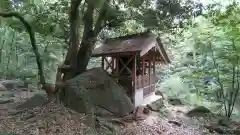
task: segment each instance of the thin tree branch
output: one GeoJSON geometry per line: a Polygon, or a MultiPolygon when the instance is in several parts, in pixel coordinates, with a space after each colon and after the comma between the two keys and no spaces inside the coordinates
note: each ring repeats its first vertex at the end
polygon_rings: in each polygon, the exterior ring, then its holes
{"type": "MultiPolygon", "coordinates": [[[[230,112],[230,114],[232,114],[235,103],[240,91],[239,75],[239,67],[238,69],[239,65],[239,57],[237,53],[237,49],[235,43],[234,39],[232,42],[232,46],[234,51],[236,55],[235,54],[236,58],[236,65],[237,69],[234,70],[237,70],[236,74],[237,80],[236,79],[237,87],[235,90],[235,93],[233,98],[232,101],[232,106],[230,112]]],[[[235,66],[233,67],[235,68],[235,66]]]]}
{"type": "MultiPolygon", "coordinates": [[[[212,58],[214,65],[215,70],[216,68],[217,76],[217,80],[220,86],[221,92],[220,90],[221,93],[219,94],[221,94],[219,98],[224,98],[222,99],[227,100],[225,98],[223,85],[220,79],[220,75],[216,61],[214,57],[213,49],[212,44],[213,43],[209,42],[209,47],[210,45],[212,58]]],[[[225,101],[224,104],[224,109],[227,110],[227,107],[225,101]]]]}
{"type": "Polygon", "coordinates": [[[35,34],[31,26],[19,13],[15,12],[0,12],[0,16],[1,16],[5,18],[14,17],[20,20],[23,24],[27,30],[29,34],[30,39],[33,51],[35,55],[37,63],[40,79],[40,83],[43,85],[45,85],[45,79],[43,71],[42,61],[40,56],[40,52],[39,54],[38,49],[36,43],[35,34]]]}

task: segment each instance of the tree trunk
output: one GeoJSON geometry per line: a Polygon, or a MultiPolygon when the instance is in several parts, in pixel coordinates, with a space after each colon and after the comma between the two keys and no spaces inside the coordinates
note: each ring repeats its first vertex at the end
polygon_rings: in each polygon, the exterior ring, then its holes
{"type": "Polygon", "coordinates": [[[88,64],[89,61],[91,57],[93,49],[94,49],[94,46],[96,42],[95,37],[89,37],[86,41],[82,41],[80,48],[77,55],[77,65],[78,69],[77,70],[77,74],[80,74],[86,71],[88,64]]]}
{"type": "Polygon", "coordinates": [[[93,22],[94,4],[94,0],[88,0],[87,3],[87,9],[83,17],[84,25],[84,29],[83,36],[79,51],[78,50],[76,62],[77,66],[77,74],[79,74],[83,73],[86,69],[89,61],[91,57],[93,47],[96,41],[95,38],[97,35],[94,34],[93,27],[93,22]]]}
{"type": "Polygon", "coordinates": [[[70,31],[70,39],[68,51],[64,62],[65,65],[70,65],[71,67],[71,72],[65,72],[64,75],[63,79],[64,81],[69,79],[75,76],[76,74],[77,65],[76,62],[76,58],[79,46],[79,31],[80,21],[79,10],[78,8],[81,2],[81,0],[71,0],[70,13],[69,13],[70,31]]]}

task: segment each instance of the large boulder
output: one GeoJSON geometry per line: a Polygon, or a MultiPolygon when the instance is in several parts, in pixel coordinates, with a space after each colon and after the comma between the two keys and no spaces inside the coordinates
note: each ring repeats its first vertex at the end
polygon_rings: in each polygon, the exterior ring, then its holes
{"type": "Polygon", "coordinates": [[[68,107],[78,112],[88,112],[92,106],[95,110],[97,106],[98,107],[102,108],[112,113],[117,116],[122,116],[127,115],[133,111],[134,110],[134,106],[130,99],[124,92],[123,88],[112,78],[101,68],[93,68],[81,74],[70,80],[66,81],[67,85],[67,86],[66,90],[61,93],[61,98],[64,104],[68,107]]]}

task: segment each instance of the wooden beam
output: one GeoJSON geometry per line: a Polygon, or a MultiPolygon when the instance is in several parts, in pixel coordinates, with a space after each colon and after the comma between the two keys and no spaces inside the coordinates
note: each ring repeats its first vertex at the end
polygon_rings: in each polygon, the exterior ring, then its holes
{"type": "Polygon", "coordinates": [[[129,65],[129,64],[133,59],[135,56],[135,55],[131,57],[126,63],[126,64],[123,62],[121,58],[119,59],[121,63],[124,67],[121,69],[119,74],[121,74],[125,68],[126,68],[129,73],[132,74],[131,70],[126,66],[129,65]]]}
{"type": "Polygon", "coordinates": [[[131,56],[141,52],[142,51],[129,51],[127,52],[121,52],[107,53],[93,54],[92,53],[92,57],[102,57],[100,56],[109,57],[115,56],[118,54],[116,53],[121,53],[121,56],[125,55],[126,56],[131,56]]]}
{"type": "Polygon", "coordinates": [[[111,62],[110,62],[105,58],[107,65],[105,66],[107,66],[105,70],[109,70],[108,69],[110,66],[111,70],[113,70],[113,66],[112,68],[113,64],[113,58],[111,58],[111,62]]]}
{"type": "Polygon", "coordinates": [[[109,62],[106,68],[107,71],[110,67],[112,71],[113,69],[114,71],[114,66],[113,68],[114,64],[113,61],[114,63],[114,59],[111,59],[111,60],[110,64],[109,62]]]}

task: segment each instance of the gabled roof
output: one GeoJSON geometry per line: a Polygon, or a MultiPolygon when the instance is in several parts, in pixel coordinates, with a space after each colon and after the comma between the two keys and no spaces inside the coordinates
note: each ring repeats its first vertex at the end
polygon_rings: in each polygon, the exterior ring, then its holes
{"type": "Polygon", "coordinates": [[[164,61],[169,63],[170,61],[164,48],[163,47],[163,46],[160,39],[152,33],[150,32],[144,32],[142,33],[141,33],[130,35],[119,37],[107,39],[102,46],[99,47],[94,49],[92,55],[94,57],[102,56],[107,55],[111,55],[116,53],[131,52],[140,52],[140,56],[142,56],[148,52],[151,49],[157,45],[157,47],[161,55],[164,59],[164,61]]]}
{"type": "Polygon", "coordinates": [[[160,38],[158,38],[160,37],[156,38],[157,43],[156,47],[160,53],[160,54],[163,59],[165,63],[170,63],[171,62],[168,56],[168,55],[165,50],[160,38]]]}

